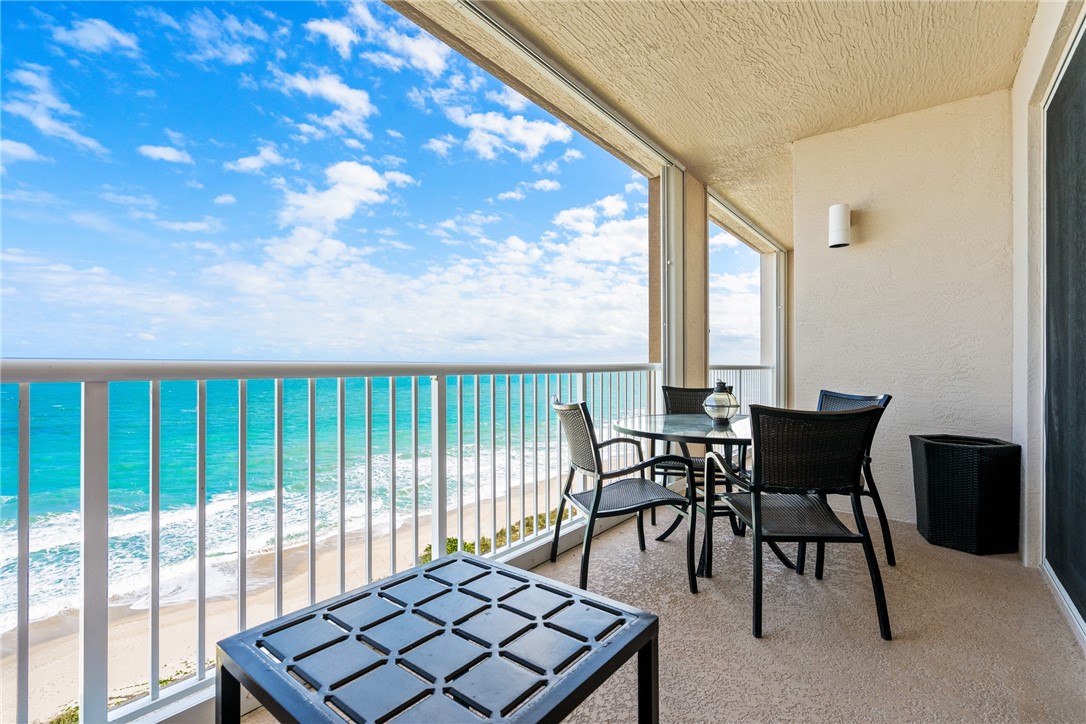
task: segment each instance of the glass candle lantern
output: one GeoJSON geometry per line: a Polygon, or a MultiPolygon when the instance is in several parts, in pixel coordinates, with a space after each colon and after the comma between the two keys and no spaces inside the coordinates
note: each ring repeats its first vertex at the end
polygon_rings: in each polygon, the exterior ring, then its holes
{"type": "Polygon", "coordinates": [[[732,391],[732,387],[719,380],[715,385],[714,391],[707,397],[703,404],[703,408],[708,416],[713,420],[714,427],[723,427],[728,425],[728,421],[738,413],[740,405],[732,391]]]}

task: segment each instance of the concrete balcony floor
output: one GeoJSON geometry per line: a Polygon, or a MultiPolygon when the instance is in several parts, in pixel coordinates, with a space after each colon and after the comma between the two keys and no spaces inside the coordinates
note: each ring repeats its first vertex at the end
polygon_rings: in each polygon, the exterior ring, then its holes
{"type": "MultiPolygon", "coordinates": [[[[828,545],[824,580],[814,579],[812,549],[804,577],[783,567],[768,549],[765,554],[763,639],[750,634],[751,540],[734,537],[726,520],[719,518],[714,529],[714,578],[699,580],[699,594],[689,594],[684,561],[684,528],[663,544],[649,540],[647,551],[638,551],[635,524],[630,521],[598,537],[593,546],[588,588],[660,616],[660,720],[670,722],[705,721],[973,721],[1086,722],[1086,658],[1039,570],[1022,566],[1015,556],[977,556],[929,545],[910,524],[891,523],[898,565],[886,566],[880,541],[876,543],[887,596],[894,641],[880,639],[871,588],[861,545],[828,545]]],[[[569,721],[634,721],[636,668],[631,662],[578,709],[569,721]]],[[[576,586],[581,557],[579,547],[534,571],[576,586]]],[[[877,532],[877,519],[867,522],[877,532]]]]}
{"type": "MultiPolygon", "coordinates": [[[[892,523],[899,565],[887,567],[877,544],[895,640],[886,643],[879,636],[870,583],[860,545],[828,546],[824,580],[814,579],[812,549],[806,576],[797,576],[766,551],[763,639],[750,634],[751,540],[735,538],[725,520],[717,520],[713,579],[699,579],[700,593],[689,594],[684,563],[684,527],[665,543],[649,540],[647,552],[639,552],[633,520],[596,537],[588,585],[595,592],[652,612],[660,616],[660,709],[662,722],[796,721],[809,722],[873,721],[1086,722],[1086,658],[1038,569],[1024,568],[1014,556],[975,556],[929,545],[910,524],[892,523]]],[[[636,722],[636,659],[623,667],[568,719],[572,722],[636,722]]],[[[579,546],[534,571],[576,586],[581,555],[579,546]]],[[[272,720],[263,709],[245,717],[248,724],[272,720]]]]}

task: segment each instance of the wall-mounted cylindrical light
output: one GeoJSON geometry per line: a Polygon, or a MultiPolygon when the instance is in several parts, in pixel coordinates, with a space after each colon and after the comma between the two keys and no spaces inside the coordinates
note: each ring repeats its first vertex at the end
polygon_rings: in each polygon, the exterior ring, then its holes
{"type": "Polygon", "coordinates": [[[829,206],[828,225],[828,243],[830,248],[838,248],[848,246],[850,242],[851,213],[849,205],[841,203],[829,206]]]}

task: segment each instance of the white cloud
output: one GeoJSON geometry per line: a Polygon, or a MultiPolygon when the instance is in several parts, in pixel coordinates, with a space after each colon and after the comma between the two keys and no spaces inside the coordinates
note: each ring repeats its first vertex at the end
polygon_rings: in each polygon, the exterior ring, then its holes
{"type": "Polygon", "coordinates": [[[601,215],[605,217],[612,218],[623,215],[627,209],[627,204],[621,196],[616,194],[608,196],[598,200],[589,206],[566,209],[555,215],[552,223],[564,229],[585,234],[592,233],[596,226],[597,219],[601,215]]]}
{"type": "Polygon", "coordinates": [[[508,86],[503,86],[500,91],[487,91],[486,98],[514,112],[521,111],[528,107],[529,103],[528,99],[508,86]]]}
{"type": "Polygon", "coordinates": [[[102,200],[120,205],[133,207],[156,208],[158,204],[157,200],[148,195],[141,195],[121,194],[107,189],[98,195],[102,200]]]}
{"type": "Polygon", "coordinates": [[[159,226],[167,230],[183,232],[216,232],[222,229],[222,220],[214,217],[206,216],[201,221],[161,221],[157,222],[159,226]]]}
{"type": "Polygon", "coordinates": [[[173,163],[194,164],[192,157],[185,151],[177,148],[162,146],[142,145],[137,149],[140,154],[152,159],[173,163]]]}
{"type": "Polygon", "coordinates": [[[365,148],[364,144],[360,141],[356,139],[352,138],[345,138],[341,140],[344,144],[350,148],[361,151],[365,148]]]}
{"type": "Polygon", "coordinates": [[[276,69],[274,73],[279,89],[288,94],[292,91],[298,91],[309,97],[316,97],[327,101],[338,107],[330,115],[321,117],[314,114],[307,116],[310,120],[338,134],[348,130],[367,138],[371,136],[365,125],[365,120],[377,111],[365,90],[352,88],[344,83],[339,76],[322,69],[316,77],[308,77],[298,73],[290,76],[276,69]]]}
{"type": "Polygon", "coordinates": [[[187,139],[184,134],[167,128],[165,132],[168,137],[175,146],[181,146],[186,145],[187,139]]]}
{"type": "Polygon", "coordinates": [[[544,173],[555,174],[560,173],[560,163],[567,163],[580,159],[584,157],[582,152],[573,148],[567,148],[562,156],[545,162],[539,163],[533,166],[533,170],[537,173],[544,173]]]}
{"type": "Polygon", "coordinates": [[[217,196],[213,201],[214,204],[219,205],[231,205],[236,204],[237,200],[232,194],[227,193],[217,196]]]}
{"type": "Polygon", "coordinates": [[[391,184],[400,187],[411,185],[417,183],[415,179],[409,175],[405,173],[397,171],[389,171],[383,174],[384,178],[391,184]]]}
{"type": "Polygon", "coordinates": [[[760,357],[760,274],[756,271],[737,273],[709,274],[709,318],[711,355],[731,363],[757,362],[760,357]]]}
{"type": "Polygon", "coordinates": [[[627,204],[624,198],[620,195],[614,194],[603,198],[597,201],[596,204],[604,215],[608,217],[613,217],[621,215],[627,210],[627,204]]]}
{"type": "Polygon", "coordinates": [[[108,22],[101,19],[76,20],[70,28],[54,28],[52,34],[55,41],[90,53],[105,53],[117,50],[134,57],[139,54],[138,40],[135,35],[120,31],[108,22]]]}
{"type": "Polygon", "coordinates": [[[6,201],[16,202],[20,204],[53,204],[62,203],[58,197],[50,192],[38,191],[30,191],[22,189],[13,190],[4,190],[0,198],[6,201]]]}
{"type": "Polygon", "coordinates": [[[486,159],[496,158],[499,153],[507,151],[514,153],[526,161],[536,158],[550,142],[569,142],[572,138],[572,131],[563,123],[538,120],[528,120],[519,115],[508,117],[496,112],[472,113],[461,107],[445,108],[446,116],[453,122],[470,130],[464,146],[486,159]]]}
{"type": "Polygon", "coordinates": [[[396,72],[401,71],[407,64],[405,60],[401,58],[386,52],[370,51],[359,55],[362,59],[375,66],[396,72]]]}
{"type": "Polygon", "coordinates": [[[341,57],[345,60],[350,58],[352,46],[361,41],[360,36],[349,26],[343,23],[329,19],[313,19],[304,25],[310,37],[317,35],[324,36],[331,46],[335,48],[341,57]]]}
{"type": "Polygon", "coordinates": [[[225,13],[222,20],[206,7],[192,13],[186,23],[186,29],[196,49],[187,58],[200,62],[220,61],[228,65],[239,65],[253,60],[256,51],[250,41],[266,41],[268,37],[264,29],[249,20],[240,21],[233,15],[225,13]]]}
{"type": "Polygon", "coordinates": [[[297,123],[296,128],[302,133],[291,135],[292,139],[304,144],[314,140],[319,140],[328,136],[327,132],[323,129],[308,123],[297,123]]]}
{"type": "Polygon", "coordinates": [[[567,230],[589,233],[595,229],[596,221],[598,216],[596,208],[590,206],[563,210],[554,216],[552,223],[567,230]]]}
{"type": "Polygon", "coordinates": [[[180,31],[182,26],[170,15],[160,9],[151,7],[142,7],[135,11],[138,16],[147,18],[152,20],[161,26],[170,28],[174,30],[180,31]]]}
{"type": "Polygon", "coordinates": [[[442,74],[447,66],[451,50],[448,46],[421,30],[412,35],[401,32],[395,28],[384,26],[374,18],[364,0],[355,0],[350,7],[348,20],[365,33],[368,41],[382,44],[389,52],[386,56],[398,56],[397,61],[400,66],[409,65],[433,77],[442,74]]]}
{"type": "Polygon", "coordinates": [[[413,246],[406,244],[395,239],[381,238],[379,240],[381,244],[396,249],[404,251],[410,251],[415,250],[413,246]]]}
{"type": "Polygon", "coordinates": [[[733,248],[739,246],[740,241],[726,231],[719,230],[709,238],[709,246],[711,250],[717,250],[721,248],[733,248]]]}
{"type": "Polygon", "coordinates": [[[275,144],[267,143],[260,147],[257,154],[240,158],[234,161],[224,163],[224,169],[245,173],[261,173],[265,167],[288,163],[288,160],[279,153],[275,144]]]}
{"type": "Polygon", "coordinates": [[[421,31],[416,35],[406,35],[388,27],[382,34],[382,38],[390,50],[403,55],[409,65],[432,76],[437,76],[443,73],[447,65],[448,58],[451,51],[449,47],[435,38],[421,31]]]}
{"type": "Polygon", "coordinates": [[[450,135],[446,135],[440,138],[430,138],[423,146],[424,149],[432,151],[442,157],[447,157],[456,142],[456,138],[450,135]]]}
{"type": "Polygon", "coordinates": [[[406,92],[406,97],[411,104],[420,110],[427,113],[430,112],[427,106],[426,96],[423,91],[416,87],[412,87],[406,92]]]}
{"type": "Polygon", "coordinates": [[[576,233],[561,251],[563,259],[570,264],[600,263],[613,264],[625,263],[634,268],[647,270],[647,254],[648,242],[646,217],[636,217],[631,219],[611,219],[597,225],[594,221],[587,221],[582,218],[575,229],[576,233]]]}
{"type": "Polygon", "coordinates": [[[711,274],[709,285],[711,290],[737,294],[757,293],[760,283],[760,275],[758,271],[751,271],[736,274],[732,273],[716,274],[711,274]]]}
{"type": "Polygon", "coordinates": [[[378,21],[371,14],[366,4],[366,0],[352,0],[349,9],[349,17],[354,25],[370,33],[375,33],[380,31],[382,27],[378,21]]]}
{"type": "Polygon", "coordinates": [[[264,248],[273,263],[288,266],[312,266],[347,261],[358,256],[358,251],[316,229],[305,227],[295,227],[288,236],[269,240],[264,248]]]}
{"type": "Polygon", "coordinates": [[[394,129],[386,129],[386,134],[393,138],[400,139],[404,139],[404,134],[394,129]]]}
{"type": "Polygon", "coordinates": [[[117,234],[121,232],[120,228],[104,215],[93,212],[75,212],[68,215],[68,218],[74,223],[80,226],[104,233],[111,234],[117,234]]]}
{"type": "Polygon", "coordinates": [[[304,192],[285,191],[284,207],[279,212],[279,223],[284,226],[304,226],[330,231],[342,220],[353,216],[361,206],[380,203],[388,199],[386,191],[390,185],[402,186],[414,183],[414,178],[399,172],[379,173],[371,167],[354,161],[343,161],[327,167],[325,173],[328,187],[323,191],[310,187],[304,192]]]}
{"type": "Polygon", "coordinates": [[[501,217],[495,214],[485,214],[479,211],[473,211],[468,213],[463,213],[437,223],[431,231],[434,235],[446,237],[451,234],[458,234],[476,237],[482,237],[486,234],[484,227],[500,221],[501,217]]]}
{"type": "Polygon", "coordinates": [[[498,194],[497,200],[523,200],[526,196],[526,191],[533,190],[545,192],[556,191],[561,188],[560,183],[554,180],[548,179],[542,179],[532,182],[520,181],[514,189],[504,192],[498,194]]]}
{"type": "Polygon", "coordinates": [[[0,140],[0,164],[5,166],[18,161],[45,161],[52,160],[38,154],[30,145],[20,142],[5,138],[0,140]]]}
{"type": "Polygon", "coordinates": [[[8,74],[8,79],[24,88],[8,92],[8,99],[3,105],[3,109],[12,114],[26,119],[45,135],[63,139],[81,147],[104,155],[109,151],[97,141],[81,134],[69,123],[59,117],[77,117],[81,115],[58,96],[52,85],[48,67],[28,63],[8,74]]]}

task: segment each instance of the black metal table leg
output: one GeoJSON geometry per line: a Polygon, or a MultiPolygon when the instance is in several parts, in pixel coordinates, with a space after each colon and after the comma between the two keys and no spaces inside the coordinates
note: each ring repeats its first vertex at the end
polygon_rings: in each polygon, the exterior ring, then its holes
{"type": "Polygon", "coordinates": [[[659,724],[659,691],[658,638],[654,636],[638,651],[638,719],[641,724],[659,724]]]}
{"type": "Polygon", "coordinates": [[[216,685],[216,724],[235,724],[240,721],[240,708],[241,704],[240,685],[239,681],[224,667],[220,661],[217,666],[216,685]]]}

